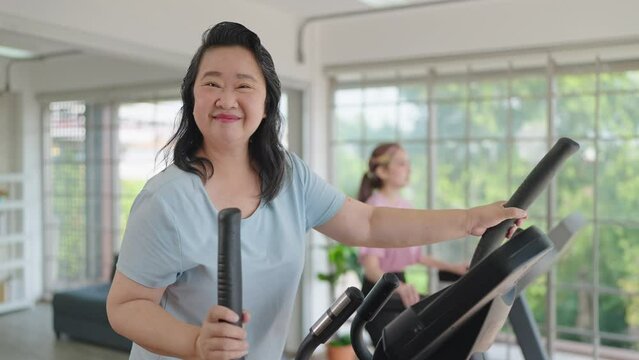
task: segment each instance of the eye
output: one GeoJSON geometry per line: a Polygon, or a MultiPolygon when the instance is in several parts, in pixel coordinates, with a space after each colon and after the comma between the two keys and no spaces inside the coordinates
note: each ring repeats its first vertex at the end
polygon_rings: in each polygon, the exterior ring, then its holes
{"type": "Polygon", "coordinates": [[[240,84],[238,87],[238,89],[251,89],[252,87],[248,84],[240,84]]]}
{"type": "Polygon", "coordinates": [[[209,82],[211,81],[204,83],[204,86],[218,88],[221,86],[219,84],[215,82],[209,82]]]}

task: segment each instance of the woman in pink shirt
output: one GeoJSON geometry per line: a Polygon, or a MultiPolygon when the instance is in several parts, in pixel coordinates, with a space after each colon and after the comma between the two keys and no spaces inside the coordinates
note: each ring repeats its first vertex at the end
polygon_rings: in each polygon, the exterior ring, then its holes
{"type": "MultiPolygon", "coordinates": [[[[375,283],[386,272],[396,273],[402,282],[396,292],[399,298],[393,297],[373,320],[367,324],[366,328],[370,335],[373,342],[377,343],[381,335],[382,328],[386,325],[407,307],[419,301],[419,294],[413,286],[404,282],[404,270],[408,265],[419,264],[458,274],[464,274],[467,270],[467,264],[453,264],[444,262],[422,254],[422,246],[401,248],[359,248],[359,260],[364,270],[363,292],[367,294],[375,283]]],[[[411,203],[400,195],[400,190],[408,184],[410,172],[410,164],[407,152],[398,143],[386,143],[378,146],[373,151],[369,160],[368,171],[364,176],[358,194],[358,199],[371,205],[383,207],[408,208],[412,207],[411,203]]]]}

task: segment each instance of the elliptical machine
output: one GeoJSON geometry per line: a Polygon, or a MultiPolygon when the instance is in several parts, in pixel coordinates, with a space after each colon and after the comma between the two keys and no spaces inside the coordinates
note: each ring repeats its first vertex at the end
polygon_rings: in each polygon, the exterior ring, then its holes
{"type": "MultiPolygon", "coordinates": [[[[546,235],[534,226],[520,232],[509,241],[501,245],[509,228],[514,224],[514,220],[507,220],[484,232],[472,259],[470,270],[454,284],[429,296],[406,310],[386,326],[373,354],[367,349],[363,336],[364,324],[371,320],[388,300],[400,282],[393,274],[384,274],[365,299],[357,288],[350,288],[332,304],[326,312],[312,327],[300,346],[296,359],[308,359],[319,344],[323,343],[357,310],[356,315],[351,326],[351,336],[356,354],[361,360],[392,360],[467,359],[476,354],[488,350],[496,335],[503,325],[517,296],[517,282],[522,278],[547,254],[553,249],[553,245],[546,235]]],[[[549,183],[563,163],[580,148],[572,139],[561,138],[531,172],[505,205],[527,209],[549,183]]],[[[233,277],[226,268],[220,268],[219,283],[224,286],[222,293],[236,293],[242,290],[233,281],[221,277],[233,277]]],[[[220,238],[220,247],[226,242],[220,238]]],[[[241,313],[241,306],[234,311],[241,313]]],[[[220,248],[220,254],[227,253],[220,248]]]]}

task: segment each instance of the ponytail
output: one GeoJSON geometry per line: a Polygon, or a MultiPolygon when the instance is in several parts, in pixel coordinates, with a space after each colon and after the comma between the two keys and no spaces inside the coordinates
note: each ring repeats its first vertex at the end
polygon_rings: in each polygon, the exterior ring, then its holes
{"type": "Polygon", "coordinates": [[[361,182],[358,193],[357,198],[359,201],[366,202],[372,194],[374,189],[380,187],[382,182],[375,174],[370,172],[366,172],[363,176],[361,182]]]}
{"type": "Polygon", "coordinates": [[[382,180],[376,175],[375,171],[378,166],[387,166],[394,152],[401,147],[398,143],[384,143],[377,146],[373,151],[368,162],[368,171],[363,176],[360,185],[357,197],[358,201],[366,202],[373,193],[374,189],[380,188],[384,185],[382,180]]]}

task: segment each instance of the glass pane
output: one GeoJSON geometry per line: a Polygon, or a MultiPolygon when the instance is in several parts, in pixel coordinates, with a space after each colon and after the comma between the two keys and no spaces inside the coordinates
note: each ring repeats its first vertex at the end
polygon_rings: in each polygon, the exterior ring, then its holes
{"type": "Polygon", "coordinates": [[[473,254],[478,242],[479,238],[475,237],[466,237],[466,238],[438,243],[431,245],[434,257],[438,259],[453,263],[470,263],[473,254]]]}
{"type": "MultiPolygon", "coordinates": [[[[158,152],[173,134],[175,121],[178,117],[182,103],[177,100],[172,100],[153,103],[145,102],[120,104],[117,109],[119,124],[118,128],[119,152],[119,223],[120,235],[118,239],[122,239],[131,207],[134,200],[143,187],[146,180],[165,167],[164,158],[167,154],[158,152]]],[[[169,154],[169,162],[173,156],[169,154]]]]}
{"type": "MultiPolygon", "coordinates": [[[[602,331],[615,334],[628,334],[630,330],[626,320],[626,307],[625,305],[629,299],[618,295],[608,294],[599,294],[599,330],[602,331]]],[[[602,344],[607,346],[622,347],[626,347],[630,344],[626,342],[602,338],[602,344]]]]}
{"type": "Polygon", "coordinates": [[[336,106],[345,105],[359,105],[363,102],[364,98],[362,89],[358,88],[352,89],[339,89],[335,91],[334,96],[334,103],[336,106]]]}
{"type": "Polygon", "coordinates": [[[427,165],[426,146],[423,144],[404,144],[403,146],[409,155],[411,167],[410,179],[409,186],[403,191],[403,195],[410,201],[415,208],[426,208],[427,194],[427,165]]]}
{"type": "Polygon", "coordinates": [[[625,252],[626,251],[632,254],[639,255],[639,244],[634,244],[633,235],[635,240],[638,232],[620,225],[615,225],[601,224],[598,229],[600,258],[599,265],[599,273],[600,283],[605,286],[613,288],[619,288],[624,281],[634,281],[630,277],[634,273],[639,274],[639,273],[631,268],[636,266],[638,258],[629,259],[625,252]],[[630,263],[626,262],[630,259],[630,263]]]}
{"type": "Polygon", "coordinates": [[[518,97],[514,97],[510,99],[512,115],[512,132],[514,137],[519,138],[537,138],[544,139],[547,133],[547,104],[545,99],[527,99],[518,97]]]}
{"type": "Polygon", "coordinates": [[[625,219],[636,221],[639,215],[639,140],[627,141],[601,142],[598,173],[598,215],[603,218],[611,218],[615,220],[625,219]]]}
{"type": "Polygon", "coordinates": [[[619,94],[617,95],[605,95],[600,97],[600,133],[603,138],[614,138],[635,136],[639,136],[639,105],[637,101],[639,94],[619,94]]]}
{"type": "Polygon", "coordinates": [[[363,136],[362,131],[362,113],[360,105],[351,106],[349,105],[344,105],[334,109],[334,132],[333,137],[337,140],[355,140],[359,139],[363,136]]]}
{"type": "Polygon", "coordinates": [[[474,138],[483,137],[505,137],[507,129],[508,103],[504,100],[500,100],[498,101],[492,101],[474,102],[470,104],[470,136],[474,138]]]}
{"type": "Polygon", "coordinates": [[[463,138],[465,134],[466,103],[460,102],[450,103],[446,102],[439,102],[434,105],[437,122],[436,126],[437,130],[436,136],[439,138],[463,138]]]}
{"type": "Polygon", "coordinates": [[[469,170],[468,170],[470,181],[469,192],[469,206],[476,206],[485,204],[504,199],[508,196],[507,191],[507,171],[508,165],[507,152],[504,143],[490,140],[483,140],[485,141],[470,142],[469,147],[469,170]]]}
{"type": "Polygon", "coordinates": [[[556,116],[555,121],[556,131],[559,136],[584,137],[594,137],[595,99],[593,96],[583,96],[581,97],[561,97],[557,99],[556,116]]]}
{"type": "Polygon", "coordinates": [[[396,138],[397,110],[396,105],[368,105],[364,110],[364,117],[366,126],[365,131],[367,140],[384,141],[388,141],[396,138]]]}
{"type": "Polygon", "coordinates": [[[333,146],[333,170],[334,178],[332,183],[349,196],[356,198],[359,188],[361,180],[366,170],[366,165],[367,159],[362,156],[361,147],[356,144],[342,144],[333,146]]]}
{"type": "Polygon", "coordinates": [[[457,101],[466,99],[467,87],[465,83],[462,82],[458,83],[442,83],[434,85],[434,90],[433,99],[444,99],[457,100],[457,101]]]}
{"type": "Polygon", "coordinates": [[[401,87],[401,91],[400,100],[403,101],[420,102],[425,103],[427,99],[427,88],[425,84],[421,83],[414,84],[403,84],[401,87]]]}
{"type": "Polygon", "coordinates": [[[557,265],[557,279],[560,284],[557,288],[561,288],[563,284],[569,284],[576,285],[581,284],[590,286],[592,284],[593,274],[593,266],[592,262],[593,256],[593,224],[588,224],[576,234],[570,245],[570,247],[561,259],[557,265]]]}
{"type": "MultiPolygon", "coordinates": [[[[613,261],[623,263],[622,274],[617,282],[618,286],[627,294],[633,294],[625,298],[625,320],[630,329],[639,329],[639,290],[639,268],[637,265],[637,259],[639,259],[639,244],[636,239],[639,239],[639,227],[635,225],[631,227],[627,226],[622,230],[618,230],[610,236],[615,236],[617,239],[610,239],[602,232],[600,236],[601,241],[612,241],[618,244],[619,251],[613,261]]],[[[639,349],[639,340],[635,340],[635,349],[639,349]]]]}
{"type": "Polygon", "coordinates": [[[561,75],[557,77],[557,89],[558,93],[562,95],[577,94],[586,94],[588,93],[593,94],[596,89],[596,75],[593,73],[589,73],[585,74],[573,74],[561,75]]]}
{"type": "Polygon", "coordinates": [[[129,123],[149,123],[153,121],[156,108],[155,109],[155,104],[151,103],[143,102],[138,103],[123,104],[118,107],[118,118],[122,121],[129,123]]]}
{"type": "Polygon", "coordinates": [[[476,98],[486,99],[490,99],[505,98],[508,92],[507,84],[507,80],[489,80],[487,81],[474,81],[470,83],[471,97],[476,98]]]}
{"type": "Polygon", "coordinates": [[[547,93],[547,82],[545,76],[526,76],[513,79],[511,83],[511,94],[515,96],[528,98],[531,97],[545,97],[547,93]]]}
{"type": "Polygon", "coordinates": [[[584,215],[589,217],[593,213],[594,201],[594,172],[595,152],[594,143],[590,141],[580,140],[580,150],[569,159],[565,163],[556,175],[557,187],[556,215],[565,216],[573,212],[578,211],[584,215]]]}
{"type": "Polygon", "coordinates": [[[615,90],[634,90],[639,89],[639,71],[635,70],[635,71],[618,72],[610,73],[604,73],[600,74],[600,83],[602,91],[615,90]]]}
{"type": "Polygon", "coordinates": [[[435,149],[436,169],[434,189],[435,196],[434,203],[436,208],[466,208],[466,189],[467,173],[465,170],[466,146],[461,142],[447,141],[437,144],[435,149]]]}
{"type": "Polygon", "coordinates": [[[428,110],[426,104],[422,103],[413,103],[405,102],[399,104],[399,120],[398,125],[401,139],[424,139],[425,142],[427,134],[427,128],[428,110]]]}
{"type": "Polygon", "coordinates": [[[539,329],[542,333],[545,333],[545,324],[547,316],[547,304],[546,299],[547,289],[546,282],[547,278],[543,275],[541,275],[531,284],[525,289],[525,299],[532,312],[539,329]]]}
{"type": "Polygon", "coordinates": [[[364,100],[366,104],[371,105],[377,105],[381,104],[388,105],[395,105],[399,100],[399,88],[395,86],[389,86],[385,87],[381,87],[369,88],[364,89],[364,100]]]}
{"type": "MultiPolygon", "coordinates": [[[[590,332],[592,328],[593,301],[591,292],[586,289],[563,289],[558,286],[556,299],[557,309],[556,314],[558,326],[575,330],[580,330],[590,332]]],[[[563,339],[584,342],[589,341],[589,336],[583,335],[564,333],[560,333],[560,338],[563,339]]]]}
{"type": "Polygon", "coordinates": [[[182,102],[178,100],[172,101],[161,101],[157,103],[156,108],[156,116],[155,121],[161,123],[172,125],[176,123],[179,118],[179,112],[182,106],[182,102]]]}

